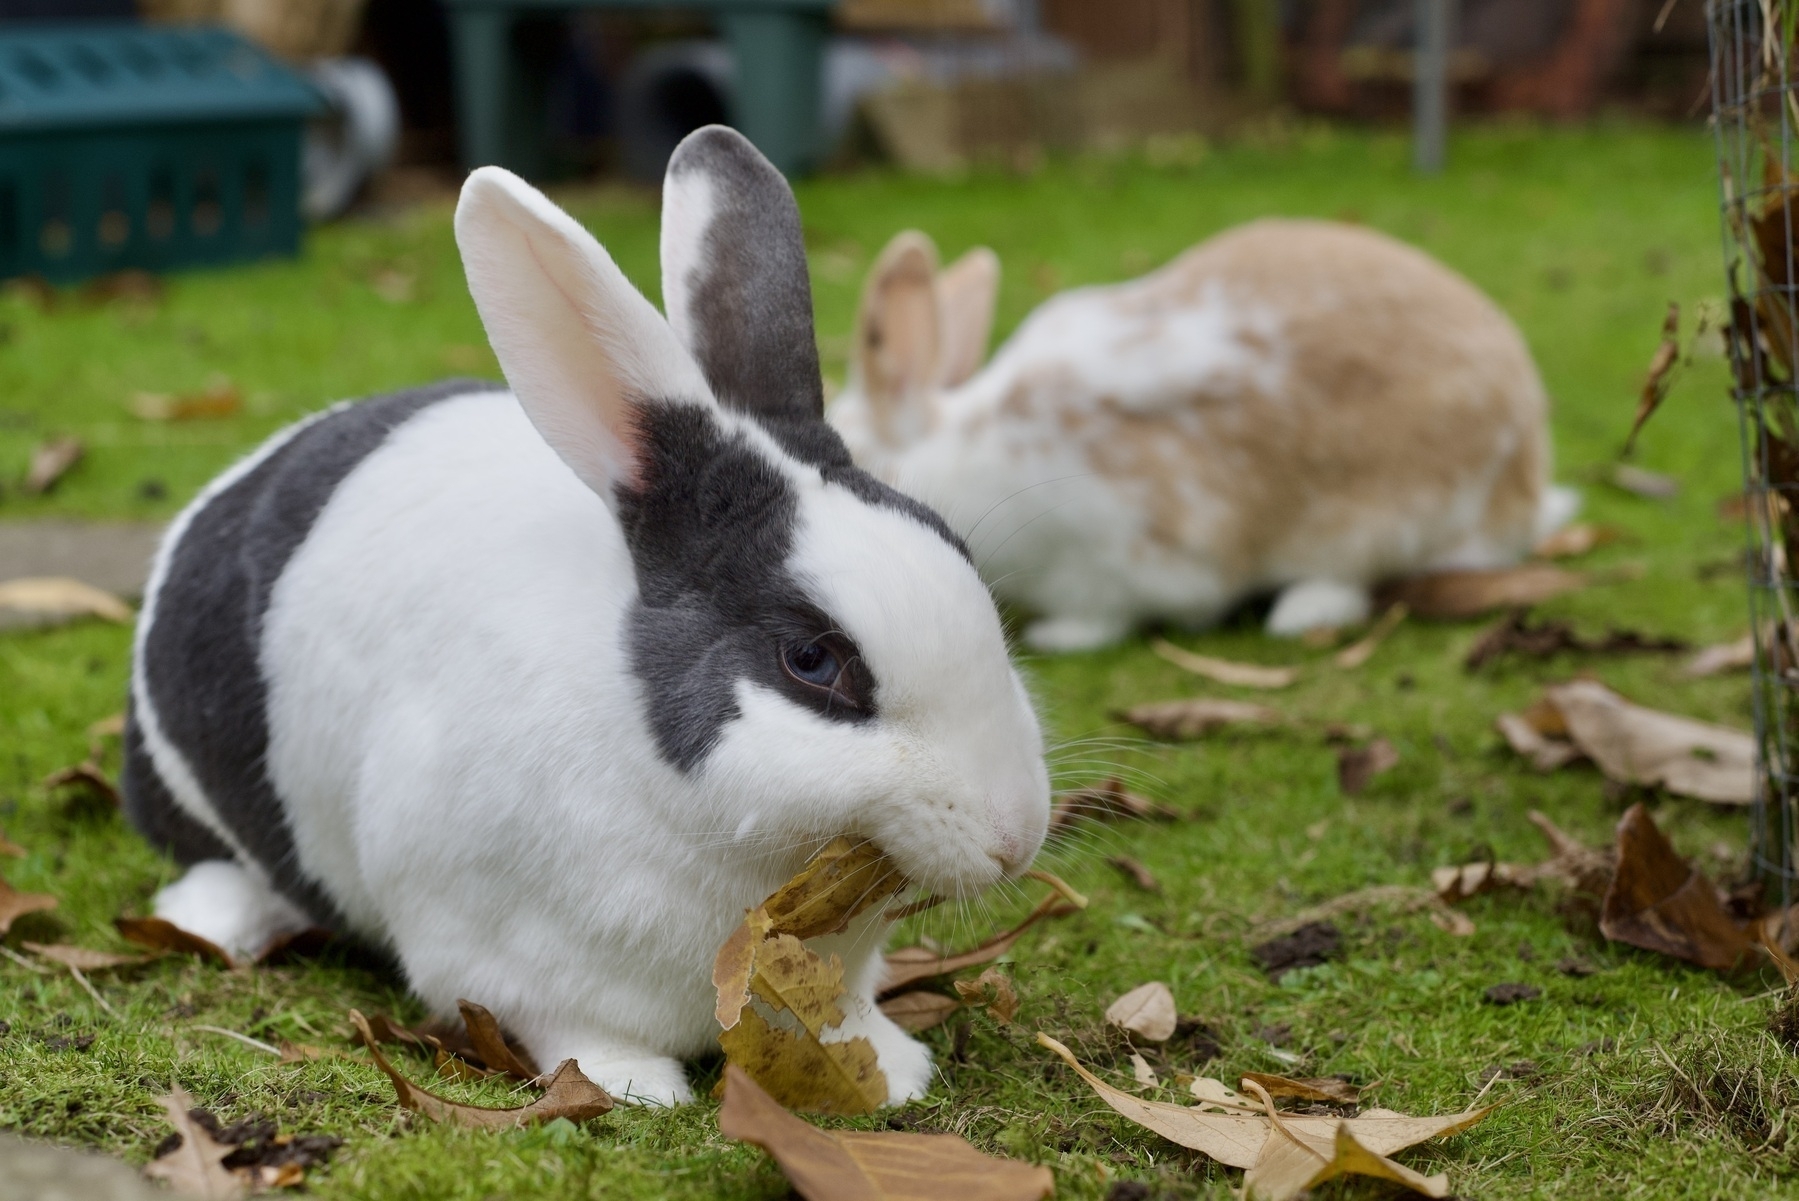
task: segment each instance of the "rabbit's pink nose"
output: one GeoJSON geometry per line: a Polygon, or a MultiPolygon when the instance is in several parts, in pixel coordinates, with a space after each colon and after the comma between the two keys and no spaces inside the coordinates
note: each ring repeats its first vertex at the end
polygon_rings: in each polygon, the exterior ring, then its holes
{"type": "Polygon", "coordinates": [[[988,852],[990,858],[996,862],[1005,876],[1014,877],[1024,870],[1028,862],[1023,852],[1022,840],[1015,834],[1008,832],[999,832],[996,838],[996,846],[988,852]]]}

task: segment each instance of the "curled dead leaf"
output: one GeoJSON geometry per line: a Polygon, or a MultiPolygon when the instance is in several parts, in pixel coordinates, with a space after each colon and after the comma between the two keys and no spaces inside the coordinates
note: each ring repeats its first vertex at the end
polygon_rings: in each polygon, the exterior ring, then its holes
{"type": "Polygon", "coordinates": [[[1019,999],[1011,981],[995,968],[989,967],[973,980],[957,980],[954,986],[963,1003],[970,1008],[983,1007],[1002,1025],[1009,1025],[1016,1016],[1019,1006],[1019,999]]]}
{"type": "Polygon", "coordinates": [[[1495,725],[1513,751],[1529,760],[1532,766],[1540,772],[1553,771],[1581,757],[1581,751],[1571,743],[1560,739],[1546,737],[1526,715],[1502,713],[1495,720],[1495,725]]]}
{"type": "Polygon", "coordinates": [[[1565,721],[1571,741],[1595,761],[1608,777],[1621,782],[1663,787],[1674,793],[1720,804],[1748,805],[1754,794],[1754,740],[1748,733],[1634,705],[1595,680],[1578,680],[1548,689],[1546,695],[1565,721]]]}
{"type": "Polygon", "coordinates": [[[962,1002],[957,998],[925,989],[921,989],[899,994],[879,1002],[879,1010],[903,1029],[915,1033],[934,1028],[962,1007],[962,1002]]]}
{"type": "Polygon", "coordinates": [[[29,913],[54,909],[60,903],[56,897],[46,894],[21,893],[15,890],[4,879],[0,879],[0,936],[6,934],[17,919],[29,913]]]}
{"type": "Polygon", "coordinates": [[[1755,640],[1752,634],[1746,634],[1735,641],[1703,648],[1690,659],[1683,669],[1683,674],[1692,678],[1702,678],[1734,671],[1749,670],[1755,663],[1755,640]]]}
{"type": "Polygon", "coordinates": [[[123,917],[115,919],[114,924],[120,935],[128,941],[157,951],[192,954],[230,968],[237,968],[243,965],[217,945],[160,917],[131,918],[123,917]]]}
{"type": "Polygon", "coordinates": [[[1345,795],[1359,795],[1375,777],[1397,766],[1400,760],[1398,752],[1388,739],[1378,738],[1364,747],[1340,747],[1337,758],[1339,789],[1345,795]]]}
{"type": "Polygon", "coordinates": [[[1529,606],[1585,587],[1589,581],[1584,575],[1544,564],[1528,564],[1513,568],[1438,572],[1405,579],[1382,591],[1382,600],[1389,604],[1405,603],[1412,615],[1429,620],[1457,620],[1475,617],[1494,610],[1514,606],[1529,606]]]}
{"type": "Polygon", "coordinates": [[[166,1112],[168,1121],[180,1138],[179,1145],[143,1168],[145,1176],[162,1182],[178,1193],[205,1201],[234,1201],[248,1193],[247,1183],[224,1167],[222,1161],[236,1149],[218,1142],[207,1129],[190,1116],[195,1107],[193,1098],[178,1086],[168,1095],[156,1099],[166,1112]]]}
{"type": "Polygon", "coordinates": [[[727,1064],[718,1127],[726,1137],[758,1146],[772,1157],[804,1201],[924,1201],[950,1197],[960,1201],[1040,1201],[1054,1191],[1049,1169],[986,1156],[955,1135],[899,1132],[822,1131],[790,1113],[735,1064],[727,1064]]]}
{"type": "Polygon", "coordinates": [[[1751,948],[1752,936],[1725,911],[1711,882],[1681,859],[1640,802],[1629,808],[1617,825],[1617,865],[1601,911],[1600,928],[1607,938],[1690,961],[1715,970],[1731,970],[1751,948]]]}
{"type": "Polygon", "coordinates": [[[350,1010],[350,1018],[375,1063],[393,1083],[399,1104],[442,1124],[478,1129],[507,1129],[563,1118],[578,1123],[606,1113],[613,1107],[612,1097],[582,1074],[573,1059],[562,1061],[543,1083],[543,1093],[528,1105],[515,1108],[492,1108],[454,1102],[414,1085],[385,1058],[366,1018],[358,1011],[350,1010]]]}
{"type": "Polygon", "coordinates": [[[1353,1084],[1335,1077],[1311,1078],[1291,1078],[1283,1076],[1252,1072],[1242,1074],[1241,1080],[1245,1088],[1252,1081],[1271,1097],[1343,1105],[1357,1105],[1361,1090],[1353,1084]]]}
{"type": "Polygon", "coordinates": [[[115,809],[122,808],[123,800],[118,788],[96,761],[88,760],[57,771],[46,777],[41,785],[48,791],[78,790],[115,809]]]}
{"type": "Polygon", "coordinates": [[[470,1001],[459,999],[457,1003],[470,1042],[482,1065],[492,1071],[503,1072],[521,1081],[535,1081],[541,1074],[529,1055],[511,1046],[493,1014],[485,1008],[470,1001]]]}
{"type": "Polygon", "coordinates": [[[21,491],[28,495],[42,495],[50,491],[84,457],[86,448],[80,439],[70,436],[60,436],[46,441],[33,448],[21,491]]]}
{"type": "Polygon", "coordinates": [[[121,954],[65,944],[41,944],[24,940],[21,945],[27,950],[40,957],[83,972],[102,970],[127,966],[137,966],[148,962],[156,956],[136,954],[121,954]]]}
{"type": "Polygon", "coordinates": [[[1234,725],[1275,725],[1284,719],[1278,710],[1264,705],[1218,698],[1191,698],[1136,705],[1120,713],[1121,719],[1155,737],[1172,740],[1200,739],[1218,728],[1234,725]]]}
{"type": "Polygon", "coordinates": [[[128,625],[134,618],[134,610],[117,596],[76,579],[64,577],[22,577],[0,582],[0,609],[22,614],[33,621],[56,622],[91,617],[128,625]]]}
{"type": "Polygon", "coordinates": [[[1235,686],[1262,689],[1279,689],[1289,686],[1298,678],[1299,669],[1248,664],[1201,655],[1159,638],[1151,641],[1151,649],[1158,656],[1178,667],[1216,682],[1235,686]]]}
{"type": "Polygon", "coordinates": [[[1158,981],[1152,981],[1136,987],[1115,1000],[1105,1011],[1106,1020],[1147,1042],[1162,1043],[1174,1035],[1178,1018],[1174,997],[1168,984],[1158,981]]]}
{"type": "Polygon", "coordinates": [[[202,390],[190,393],[170,394],[141,391],[132,394],[127,406],[133,415],[142,420],[152,422],[176,422],[200,419],[220,419],[235,416],[243,409],[242,393],[229,378],[222,375],[213,375],[202,390]]]}
{"type": "Polygon", "coordinates": [[[1690,648],[1682,639],[1644,634],[1633,630],[1611,629],[1604,638],[1592,639],[1581,637],[1567,621],[1546,621],[1532,626],[1527,609],[1516,609],[1481,635],[1471,647],[1463,661],[1466,670],[1475,671],[1508,656],[1536,659],[1546,659],[1562,653],[1594,654],[1679,653],[1690,648]]]}
{"type": "Polygon", "coordinates": [[[1538,876],[1538,868],[1508,863],[1483,861],[1456,866],[1440,867],[1432,871],[1432,883],[1439,897],[1446,903],[1452,904],[1502,886],[1526,890],[1535,886],[1538,876]]]}
{"type": "Polygon", "coordinates": [[[1018,925],[965,951],[946,953],[919,946],[895,949],[886,955],[886,969],[879,991],[882,996],[889,996],[911,985],[995,960],[1006,953],[1031,926],[1044,919],[1065,916],[1085,907],[1085,899],[1062,884],[1061,890],[1043,899],[1018,925]]]}

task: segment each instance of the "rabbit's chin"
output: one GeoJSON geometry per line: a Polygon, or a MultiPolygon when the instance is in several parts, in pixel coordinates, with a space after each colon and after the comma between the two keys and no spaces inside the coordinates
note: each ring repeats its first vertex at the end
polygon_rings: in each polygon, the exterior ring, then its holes
{"type": "Polygon", "coordinates": [[[876,839],[921,896],[927,894],[955,901],[970,899],[1006,878],[1010,873],[997,857],[983,852],[978,846],[963,840],[957,846],[919,845],[922,840],[904,837],[899,839],[876,839]]]}

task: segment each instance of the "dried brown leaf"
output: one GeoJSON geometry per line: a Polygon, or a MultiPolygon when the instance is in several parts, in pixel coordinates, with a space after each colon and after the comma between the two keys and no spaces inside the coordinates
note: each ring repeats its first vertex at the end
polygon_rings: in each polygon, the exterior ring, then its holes
{"type": "Polygon", "coordinates": [[[478,1129],[507,1129],[563,1118],[578,1123],[608,1112],[613,1106],[612,1097],[582,1074],[573,1059],[562,1061],[543,1085],[544,1092],[527,1106],[512,1108],[491,1108],[452,1102],[413,1084],[387,1060],[362,1013],[351,1009],[350,1018],[375,1063],[393,1083],[400,1105],[442,1124],[478,1129]]]}
{"type": "Polygon", "coordinates": [[[914,1033],[934,1028],[963,1006],[960,999],[925,989],[902,993],[879,1003],[879,1010],[903,1029],[914,1033]]]}
{"type": "Polygon", "coordinates": [[[167,1113],[169,1123],[180,1136],[179,1145],[144,1168],[144,1176],[163,1182],[176,1192],[205,1201],[234,1201],[247,1193],[247,1183],[224,1167],[222,1162],[236,1147],[218,1143],[207,1129],[189,1115],[195,1107],[193,1098],[180,1088],[173,1088],[170,1095],[157,1098],[167,1113]]]}
{"type": "Polygon", "coordinates": [[[1662,327],[1661,338],[1654,352],[1640,393],[1638,406],[1626,441],[1620,453],[1620,458],[1629,458],[1634,451],[1637,438],[1643,426],[1664,400],[1672,381],[1674,370],[1680,360],[1680,345],[1678,333],[1679,317],[1679,304],[1671,301],[1668,306],[1662,327]]]}
{"type": "Polygon", "coordinates": [[[156,957],[138,954],[121,954],[65,944],[41,944],[24,940],[21,946],[40,957],[83,972],[138,965],[148,962],[156,957]]]}
{"type": "Polygon", "coordinates": [[[1174,740],[1200,739],[1218,728],[1231,725],[1269,725],[1281,723],[1283,716],[1279,711],[1264,705],[1218,698],[1191,698],[1136,705],[1118,715],[1125,721],[1142,729],[1153,737],[1174,740]]]}
{"type": "Polygon", "coordinates": [[[1496,660],[1510,655],[1534,659],[1545,659],[1564,652],[1586,654],[1677,653],[1689,649],[1689,644],[1682,639],[1644,634],[1637,631],[1612,629],[1601,639],[1588,639],[1577,634],[1570,622],[1548,621],[1532,626],[1526,609],[1517,609],[1481,635],[1471,647],[1464,659],[1464,668],[1474,672],[1496,660]]]}
{"type": "Polygon", "coordinates": [[[98,764],[90,760],[60,770],[45,778],[41,785],[48,791],[67,789],[76,789],[84,792],[112,808],[122,808],[123,800],[118,788],[98,764]]]}
{"type": "Polygon", "coordinates": [[[1503,713],[1495,721],[1495,725],[1513,751],[1529,759],[1535,769],[1542,772],[1553,771],[1583,756],[1581,750],[1568,741],[1546,737],[1523,715],[1503,713]]]}
{"type": "Polygon", "coordinates": [[[0,609],[28,614],[35,618],[48,621],[70,620],[83,617],[92,617],[128,625],[134,618],[133,609],[115,595],[75,579],[64,577],[21,577],[0,582],[0,609]]]}
{"type": "Polygon", "coordinates": [[[886,955],[886,971],[879,989],[882,996],[891,995],[913,984],[993,961],[1006,953],[1031,926],[1044,919],[1065,916],[1079,910],[1081,906],[1053,894],[1044,899],[1016,926],[964,952],[945,953],[919,946],[896,949],[886,955]]]}
{"type": "Polygon", "coordinates": [[[242,966],[238,961],[214,943],[179,927],[161,917],[131,918],[122,917],[114,920],[115,928],[127,941],[158,951],[193,954],[231,968],[242,966]]]}
{"type": "Polygon", "coordinates": [[[1568,525],[1539,541],[1532,552],[1538,557],[1550,559],[1582,556],[1597,548],[1620,540],[1623,534],[1615,527],[1582,522],[1568,525]]]}
{"type": "Polygon", "coordinates": [[[995,968],[989,967],[973,980],[957,980],[954,986],[959,996],[968,1007],[985,1007],[991,1015],[1003,1025],[1010,1024],[1019,1009],[1019,999],[1010,980],[995,968]]]}
{"type": "Polygon", "coordinates": [[[736,1065],[727,1065],[719,1125],[724,1136],[760,1147],[774,1159],[799,1195],[807,1201],[933,1201],[945,1197],[963,1201],[1038,1201],[1054,1192],[1049,1169],[986,1156],[955,1135],[896,1132],[831,1132],[818,1129],[788,1112],[736,1065]]]}
{"type": "Polygon", "coordinates": [[[1546,695],[1565,721],[1571,741],[1594,760],[1608,777],[1621,782],[1663,787],[1674,793],[1720,804],[1748,805],[1754,793],[1754,739],[1748,733],[1634,705],[1594,680],[1578,680],[1548,689],[1546,695]]]}
{"type": "Polygon", "coordinates": [[[1482,861],[1456,866],[1440,867],[1432,871],[1432,883],[1438,895],[1445,903],[1453,904],[1470,897],[1501,887],[1528,889],[1536,884],[1539,873],[1537,867],[1507,863],[1482,861]]]}
{"type": "Polygon", "coordinates": [[[1298,677],[1300,669],[1289,667],[1271,667],[1237,662],[1197,654],[1158,638],[1151,642],[1151,650],[1161,658],[1185,670],[1217,682],[1235,686],[1262,689],[1280,689],[1291,685],[1298,677]]]}
{"type": "Polygon", "coordinates": [[[1293,1078],[1263,1073],[1245,1072],[1240,1078],[1245,1087],[1252,1081],[1272,1097],[1352,1106],[1359,1101],[1360,1091],[1357,1086],[1335,1077],[1313,1078],[1293,1078]]]}
{"type": "Polygon", "coordinates": [[[1134,1081],[1141,1087],[1150,1088],[1158,1087],[1160,1083],[1159,1078],[1151,1066],[1139,1052],[1132,1051],[1129,1056],[1134,1081]]]}
{"type": "Polygon", "coordinates": [[[1178,1018],[1174,997],[1168,984],[1158,981],[1152,981],[1136,987],[1115,1000],[1105,1011],[1106,1020],[1147,1042],[1162,1043],[1174,1035],[1178,1018]]]}
{"type": "Polygon", "coordinates": [[[154,422],[176,422],[200,419],[220,419],[236,416],[243,408],[242,394],[230,379],[222,375],[214,375],[206,387],[196,392],[181,394],[168,394],[140,391],[133,394],[127,406],[134,416],[142,420],[154,422]]]}
{"type": "Polygon", "coordinates": [[[1751,947],[1751,936],[1724,911],[1712,884],[1682,860],[1656,826],[1641,802],[1632,806],[1620,820],[1617,830],[1617,866],[1601,910],[1600,929],[1609,939],[1680,958],[1715,970],[1730,970],[1751,947]]]}
{"type": "Polygon", "coordinates": [[[1527,564],[1512,568],[1437,572],[1405,579],[1383,591],[1382,599],[1389,603],[1405,603],[1413,616],[1435,620],[1457,620],[1475,617],[1499,608],[1532,605],[1587,586],[1587,576],[1544,564],[1527,564]]]}
{"type": "Polygon", "coordinates": [[[508,1074],[522,1081],[534,1081],[541,1073],[528,1055],[510,1046],[495,1016],[485,1008],[467,1000],[459,999],[457,1003],[469,1039],[483,1066],[491,1070],[508,1074]]]}
{"type": "Polygon", "coordinates": [[[1108,864],[1118,869],[1139,888],[1146,892],[1157,893],[1161,892],[1161,885],[1151,871],[1137,859],[1127,856],[1119,855],[1107,858],[1108,864]]]}
{"type": "Polygon", "coordinates": [[[1537,866],[1538,878],[1557,878],[1577,893],[1596,898],[1602,897],[1610,885],[1615,861],[1615,852],[1591,848],[1561,830],[1540,811],[1532,810],[1526,816],[1539,830],[1551,846],[1552,858],[1537,866]]]}
{"type": "Polygon", "coordinates": [[[52,489],[85,455],[85,445],[80,439],[70,436],[60,436],[46,441],[33,448],[21,490],[27,495],[43,495],[52,489]]]}
{"type": "Polygon", "coordinates": [[[1405,603],[1397,602],[1390,606],[1361,639],[1337,653],[1332,660],[1337,668],[1345,670],[1352,670],[1363,666],[1373,655],[1383,641],[1405,620],[1409,611],[1405,603]]]}
{"type": "Polygon", "coordinates": [[[1753,667],[1755,656],[1755,641],[1752,634],[1746,634],[1735,641],[1702,648],[1684,667],[1683,674],[1692,678],[1707,677],[1734,671],[1748,670],[1753,667]]]}
{"type": "Polygon", "coordinates": [[[0,936],[5,935],[17,919],[26,914],[55,908],[59,903],[56,897],[46,894],[21,893],[15,890],[4,879],[0,879],[0,936]]]}
{"type": "Polygon", "coordinates": [[[1666,500],[1678,495],[1680,491],[1680,482],[1673,477],[1627,464],[1619,463],[1611,466],[1604,477],[1605,482],[1623,491],[1649,499],[1666,500]]]}
{"type": "Polygon", "coordinates": [[[872,1044],[862,1037],[826,1044],[808,1033],[805,1038],[767,1022],[755,1008],[746,1006],[737,1022],[718,1037],[729,1064],[740,1068],[774,1097],[790,1096],[792,1106],[816,1112],[852,1115],[872,1112],[889,1100],[889,1087],[872,1044]]]}
{"type": "Polygon", "coordinates": [[[1345,747],[1338,750],[1338,779],[1340,790],[1344,795],[1356,795],[1362,792],[1376,776],[1389,770],[1399,763],[1399,753],[1386,738],[1378,738],[1366,746],[1357,748],[1345,747]]]}
{"type": "Polygon", "coordinates": [[[801,940],[844,931],[857,915],[886,900],[905,887],[904,877],[874,844],[839,837],[822,849],[796,876],[771,895],[760,908],[767,914],[768,932],[786,934],[801,940]]]}
{"type": "Polygon", "coordinates": [[[1488,1108],[1450,1115],[1415,1117],[1377,1108],[1348,1119],[1279,1113],[1266,1092],[1249,1076],[1243,1082],[1263,1102],[1259,1110],[1214,1103],[1191,1107],[1143,1100],[1105,1083],[1082,1066],[1065,1046],[1041,1032],[1036,1041],[1064,1059],[1114,1111],[1180,1145],[1197,1150],[1226,1165],[1246,1169],[1245,1194],[1266,1201],[1284,1201],[1332,1176],[1363,1171],[1403,1183],[1437,1197],[1447,1195],[1445,1179],[1424,1178],[1384,1158],[1421,1141],[1458,1132],[1483,1119],[1488,1108]],[[1359,1151],[1340,1154],[1337,1148],[1345,1130],[1359,1151]]]}
{"type": "Polygon", "coordinates": [[[1057,796],[1052,806],[1050,821],[1050,830],[1061,829],[1082,818],[1100,821],[1119,819],[1145,821],[1170,821],[1179,819],[1181,815],[1178,810],[1131,792],[1120,778],[1114,777],[1097,786],[1074,790],[1057,796]]]}

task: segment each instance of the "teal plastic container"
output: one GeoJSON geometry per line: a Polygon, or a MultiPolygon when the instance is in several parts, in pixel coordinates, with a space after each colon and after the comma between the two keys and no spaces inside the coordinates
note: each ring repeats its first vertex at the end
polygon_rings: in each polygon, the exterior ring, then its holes
{"type": "Polygon", "coordinates": [[[55,282],[70,282],[130,267],[159,271],[296,253],[301,242],[300,161],[303,123],[324,105],[310,84],[243,37],[221,28],[90,24],[0,28],[0,278],[37,274],[55,282]]]}

